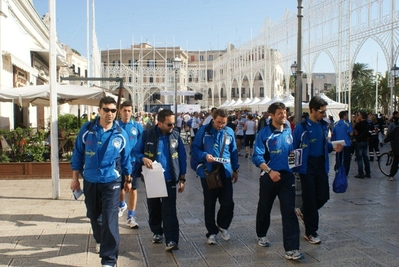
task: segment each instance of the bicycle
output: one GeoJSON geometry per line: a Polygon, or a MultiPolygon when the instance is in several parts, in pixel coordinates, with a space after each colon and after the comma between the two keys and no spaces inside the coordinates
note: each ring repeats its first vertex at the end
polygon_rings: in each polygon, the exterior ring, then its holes
{"type": "Polygon", "coordinates": [[[390,171],[393,160],[393,152],[391,151],[381,154],[380,157],[378,159],[378,165],[380,170],[385,176],[389,177],[390,175],[390,171]]]}

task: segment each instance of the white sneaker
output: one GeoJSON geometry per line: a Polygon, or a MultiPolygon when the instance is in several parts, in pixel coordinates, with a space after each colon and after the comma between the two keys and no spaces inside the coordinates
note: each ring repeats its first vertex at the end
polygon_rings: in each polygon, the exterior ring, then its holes
{"type": "Polygon", "coordinates": [[[258,245],[264,247],[269,247],[270,245],[270,244],[269,240],[265,237],[261,237],[259,238],[258,239],[258,245]]]}
{"type": "Polygon", "coordinates": [[[100,253],[100,248],[101,244],[100,243],[96,243],[95,249],[95,253],[98,254],[100,253]]]}
{"type": "Polygon", "coordinates": [[[226,241],[230,240],[231,237],[228,231],[225,229],[219,227],[219,230],[221,234],[221,237],[226,241]]]}
{"type": "Polygon", "coordinates": [[[127,223],[126,225],[131,228],[139,228],[139,226],[137,222],[136,222],[134,217],[130,217],[127,219],[127,223]]]}
{"type": "Polygon", "coordinates": [[[216,240],[216,236],[217,235],[213,234],[209,236],[207,240],[207,244],[212,245],[213,245],[217,244],[216,240]]]}
{"type": "Polygon", "coordinates": [[[127,208],[127,204],[125,202],[125,205],[121,207],[118,208],[118,217],[122,217],[124,212],[127,208]]]}

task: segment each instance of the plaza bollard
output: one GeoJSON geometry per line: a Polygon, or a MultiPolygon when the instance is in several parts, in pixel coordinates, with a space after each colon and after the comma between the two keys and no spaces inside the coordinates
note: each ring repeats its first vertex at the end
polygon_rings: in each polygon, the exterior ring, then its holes
{"type": "Polygon", "coordinates": [[[302,205],[302,195],[301,182],[300,177],[298,173],[294,173],[295,179],[295,206],[296,208],[300,208],[302,205]]]}

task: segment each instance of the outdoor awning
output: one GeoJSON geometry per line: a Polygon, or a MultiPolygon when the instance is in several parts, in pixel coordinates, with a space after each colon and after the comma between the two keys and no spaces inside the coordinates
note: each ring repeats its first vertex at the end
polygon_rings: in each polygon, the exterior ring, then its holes
{"type": "Polygon", "coordinates": [[[3,51],[3,53],[2,53],[5,57],[9,57],[11,60],[12,65],[14,65],[19,68],[35,76],[38,76],[38,70],[32,67],[28,64],[14,55],[7,51],[3,51]]]}

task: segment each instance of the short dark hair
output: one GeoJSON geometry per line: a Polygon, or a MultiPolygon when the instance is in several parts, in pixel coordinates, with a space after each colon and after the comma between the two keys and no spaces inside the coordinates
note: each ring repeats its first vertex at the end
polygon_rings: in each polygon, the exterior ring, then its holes
{"type": "Polygon", "coordinates": [[[367,117],[367,113],[364,111],[359,111],[359,115],[363,118],[361,119],[366,119],[367,117]]]}
{"type": "Polygon", "coordinates": [[[219,116],[224,118],[228,116],[228,114],[226,110],[224,109],[216,109],[214,113],[213,114],[213,119],[217,119],[215,118],[219,116]]]}
{"type": "Polygon", "coordinates": [[[121,104],[119,108],[122,109],[124,107],[133,107],[133,105],[131,101],[129,100],[124,101],[122,104],[121,104]]]}
{"type": "Polygon", "coordinates": [[[101,97],[99,104],[99,108],[103,108],[101,107],[105,104],[115,104],[115,105],[117,104],[116,100],[112,97],[111,96],[107,96],[102,98],[101,97]]]}
{"type": "Polygon", "coordinates": [[[168,109],[164,109],[160,111],[159,112],[157,117],[159,122],[164,122],[166,117],[168,117],[174,115],[173,111],[172,111],[168,109]]]}
{"type": "Polygon", "coordinates": [[[342,119],[343,119],[345,115],[347,115],[348,112],[346,111],[341,111],[339,114],[339,118],[342,119]]]}
{"type": "Polygon", "coordinates": [[[311,109],[318,110],[323,106],[327,106],[328,104],[324,99],[319,96],[313,96],[309,102],[309,109],[311,112],[311,109]]]}
{"type": "Polygon", "coordinates": [[[286,107],[284,103],[280,102],[275,102],[273,103],[269,106],[269,107],[267,112],[274,115],[277,109],[285,109],[286,111],[286,107]]]}

